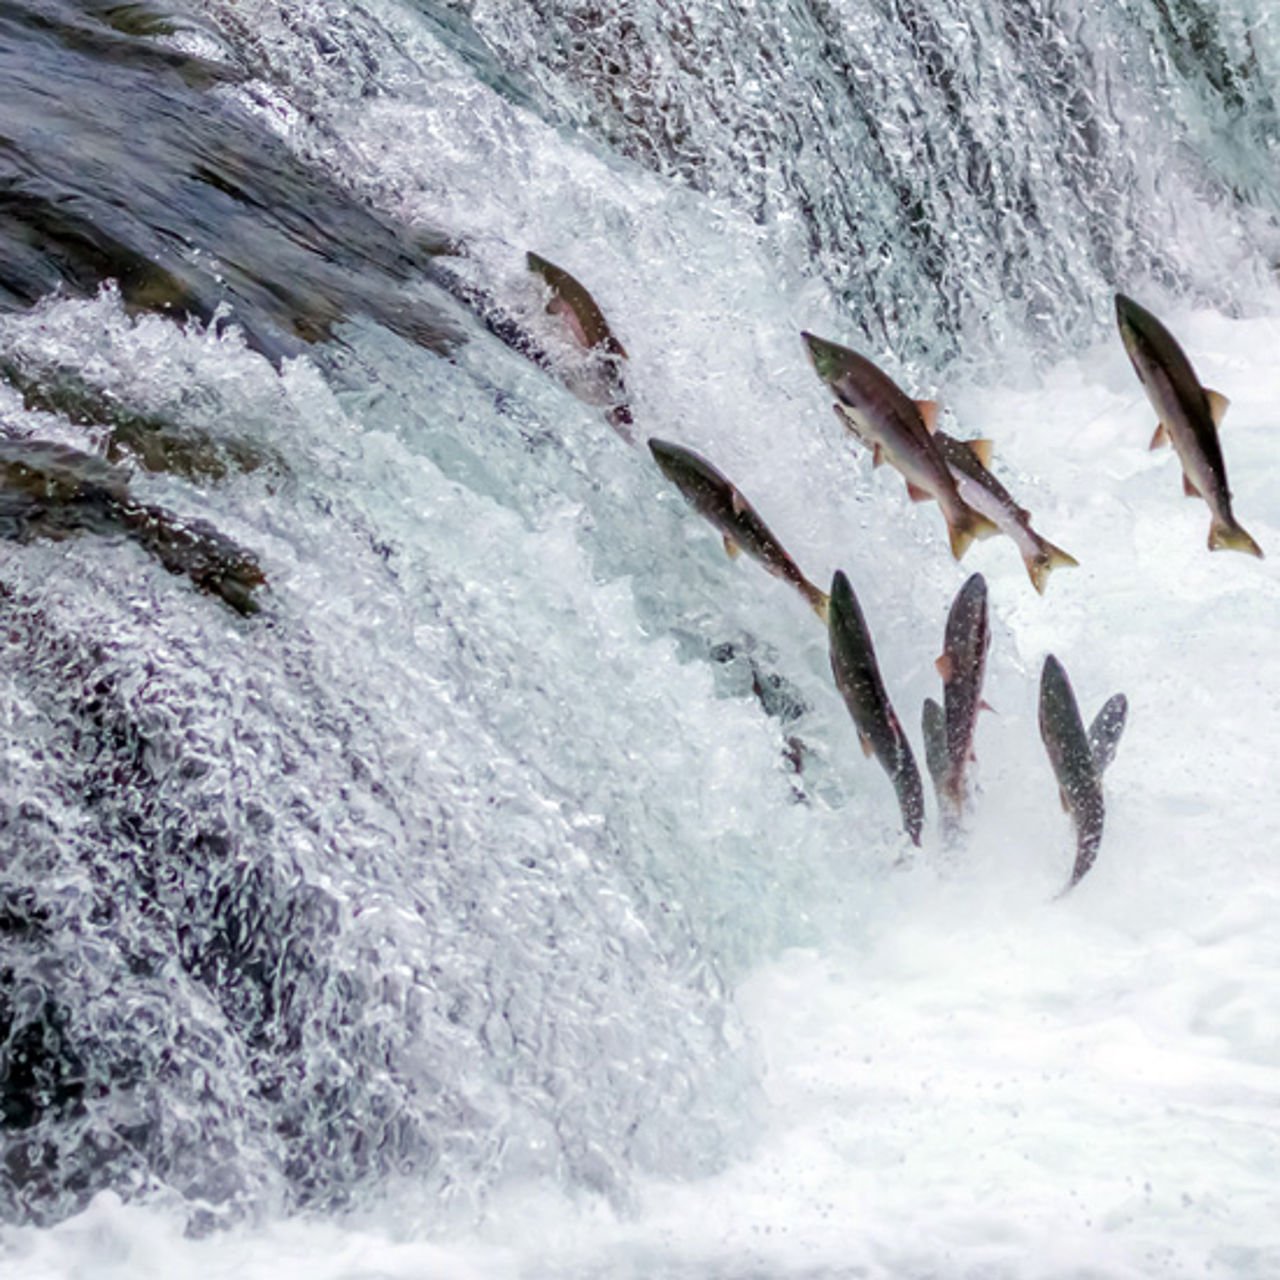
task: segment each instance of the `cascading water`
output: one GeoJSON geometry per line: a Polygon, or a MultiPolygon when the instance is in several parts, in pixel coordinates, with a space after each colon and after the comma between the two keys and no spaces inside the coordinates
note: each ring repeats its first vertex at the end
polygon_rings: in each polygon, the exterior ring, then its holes
{"type": "MultiPolygon", "coordinates": [[[[827,955],[885,934],[905,892],[931,921],[965,873],[930,846],[910,869],[882,776],[863,763],[829,672],[825,633],[784,585],[724,556],[642,448],[652,434],[704,451],[743,488],[815,581],[852,574],[911,735],[960,571],[948,558],[936,509],[912,510],[848,449],[797,339],[803,327],[861,348],[922,395],[949,380],[962,415],[1003,442],[990,387],[1085,377],[1068,359],[1105,340],[1108,399],[1000,401],[1049,433],[1008,439],[1021,493],[1070,542],[1085,567],[1038,603],[1008,547],[975,551],[992,582],[1006,745],[984,748],[987,791],[1012,797],[973,833],[969,873],[993,902],[1042,903],[1065,868],[1044,852],[1061,834],[1022,780],[1044,764],[1024,688],[1046,649],[1083,643],[1099,610],[1128,620],[1140,593],[1107,556],[1120,524],[1096,494],[1135,483],[1096,422],[1137,395],[1107,324],[1116,287],[1240,315],[1274,310],[1280,31],[1260,0],[1129,0],[1122,5],[784,0],[208,4],[186,9],[22,0],[1,8],[0,425],[8,441],[55,441],[126,466],[131,495],[252,551],[268,580],[246,617],[124,535],[0,541],[0,1203],[14,1266],[101,1192],[158,1207],[191,1233],[299,1212],[371,1221],[388,1202],[427,1239],[477,1230],[511,1188],[544,1188],[633,1213],[638,1187],[708,1185],[742,1167],[779,1114],[751,986],[792,947],[827,955]],[[589,286],[627,348],[636,449],[563,385],[575,355],[525,264],[526,249],[562,264],[589,286]]],[[[1215,606],[1251,658],[1265,652],[1276,592],[1196,544],[1164,590],[1215,606]]],[[[1132,639],[1078,661],[1093,701],[1129,680],[1139,745],[1150,622],[1131,618],[1132,639]]],[[[1262,460],[1247,431],[1231,457],[1242,514],[1269,551],[1262,460]]],[[[901,1240],[848,1274],[935,1275],[946,1265],[901,1240]]],[[[787,1002],[826,1010],[823,975],[805,972],[787,1002]]],[[[1219,747],[1243,771],[1261,736],[1219,747]]],[[[1155,500],[1137,518],[1139,557],[1149,545],[1155,500]]],[[[848,1140],[849,1168],[884,1135],[848,1140]]],[[[1140,788],[1128,812],[1166,812],[1140,788]]],[[[853,998],[896,1000],[889,980],[853,998]]],[[[750,1274],[726,1255],[707,1274],[750,1274]]]]}

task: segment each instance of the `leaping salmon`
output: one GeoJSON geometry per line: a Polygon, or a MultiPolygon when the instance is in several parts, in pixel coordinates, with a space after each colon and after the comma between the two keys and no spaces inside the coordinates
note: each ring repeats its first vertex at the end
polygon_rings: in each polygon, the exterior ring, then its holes
{"type": "Polygon", "coordinates": [[[633,439],[630,429],[633,419],[622,374],[622,364],[627,358],[627,352],[612,332],[600,308],[586,288],[568,272],[530,250],[526,257],[528,268],[542,279],[552,292],[547,307],[548,313],[562,317],[576,344],[597,363],[590,377],[569,379],[571,390],[583,400],[606,408],[608,421],[629,443],[633,439]]]}
{"type": "Polygon", "coordinates": [[[975,537],[987,537],[999,531],[993,522],[964,501],[949,470],[933,442],[929,426],[938,408],[932,401],[913,401],[871,361],[851,350],[804,332],[802,336],[817,374],[838,396],[846,425],[872,451],[874,467],[888,459],[905,478],[910,497],[916,502],[936,498],[947,522],[952,555],[959,560],[975,537]]]}
{"type": "Polygon", "coordinates": [[[1108,700],[1086,734],[1071,684],[1062,665],[1053,655],[1047,656],[1042,672],[1039,708],[1040,731],[1057,780],[1064,809],[1071,815],[1077,838],[1077,853],[1071,876],[1064,892],[1075,886],[1092,867],[1100,845],[1105,814],[1101,776],[1113,758],[1127,715],[1127,701],[1121,693],[1108,700]]]}
{"type": "Polygon", "coordinates": [[[830,661],[835,682],[854,722],[864,754],[876,757],[891,780],[899,802],[904,827],[914,844],[919,845],[924,811],[923,787],[910,745],[891,704],[878,667],[871,638],[859,604],[845,573],[837,570],[832,582],[829,617],[830,661]]]}
{"type": "Polygon", "coordinates": [[[665,476],[675,484],[689,503],[722,534],[727,554],[734,558],[742,549],[771,573],[794,586],[825,623],[828,616],[828,596],[807,579],[751,505],[731,482],[709,462],[689,449],[652,437],[648,443],[655,460],[665,476]]]}
{"type": "Polygon", "coordinates": [[[946,623],[943,653],[935,663],[944,685],[942,733],[944,752],[942,768],[933,775],[945,834],[953,835],[968,801],[967,767],[974,758],[974,739],[979,711],[986,706],[982,693],[990,636],[986,582],[977,572],[968,579],[954,599],[946,623]]]}
{"type": "Polygon", "coordinates": [[[1115,295],[1118,329],[1137,375],[1159,419],[1150,448],[1171,443],[1182,465],[1185,494],[1204,498],[1212,514],[1207,546],[1211,549],[1234,549],[1262,558],[1262,549],[1234,518],[1218,428],[1229,402],[1221,393],[1202,386],[1181,346],[1154,315],[1123,294],[1115,295]]]}
{"type": "Polygon", "coordinates": [[[960,441],[939,430],[934,433],[933,440],[955,481],[961,498],[972,507],[993,521],[1016,545],[1023,559],[1029,578],[1037,592],[1043,594],[1049,574],[1054,568],[1079,565],[1074,557],[1046,540],[1030,526],[1030,513],[1020,506],[988,468],[990,461],[990,442],[985,440],[960,441]]]}

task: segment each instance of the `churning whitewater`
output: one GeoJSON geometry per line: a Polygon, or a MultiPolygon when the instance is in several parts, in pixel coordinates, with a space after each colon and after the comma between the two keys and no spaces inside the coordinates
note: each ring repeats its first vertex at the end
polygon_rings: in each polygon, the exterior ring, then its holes
{"type": "Polygon", "coordinates": [[[6,1277],[821,1277],[1103,1280],[1209,1274],[1259,1280],[1280,1272],[1280,819],[1271,767],[1280,752],[1280,369],[1279,29],[1263,0],[864,3],[853,0],[444,0],[107,6],[82,0],[13,0],[0,15],[0,1047],[0,1275],[6,1277]],[[1162,327],[1214,392],[1185,427],[1227,481],[1150,444],[1161,400],[1126,349],[1125,303],[1162,327]],[[821,344],[859,353],[909,408],[913,503],[856,388],[819,378],[821,344]],[[831,646],[853,594],[884,697],[861,724],[831,646]],[[1267,559],[1205,545],[1225,510],[1267,559]],[[1072,808],[1070,767],[1100,789],[1072,808]]]}

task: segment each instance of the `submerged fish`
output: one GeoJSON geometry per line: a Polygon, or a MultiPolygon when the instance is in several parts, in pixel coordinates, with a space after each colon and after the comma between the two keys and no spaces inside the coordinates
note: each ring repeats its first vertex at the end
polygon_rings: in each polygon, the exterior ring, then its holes
{"type": "Polygon", "coordinates": [[[266,579],[254,557],[202,521],[185,519],[159,507],[138,503],[127,489],[127,473],[97,457],[51,442],[0,439],[0,537],[23,543],[39,538],[59,540],[84,532],[128,538],[144,548],[172,573],[185,575],[200,589],[218,596],[242,614],[256,613],[259,607],[253,593],[266,579]]]}
{"type": "Polygon", "coordinates": [[[1238,524],[1233,513],[1218,428],[1229,402],[1218,392],[1203,387],[1179,344],[1155,316],[1121,293],[1114,298],[1119,331],[1134,368],[1159,419],[1150,448],[1171,442],[1182,464],[1185,493],[1204,498],[1212,514],[1207,546],[1211,549],[1234,549],[1260,557],[1264,554],[1252,537],[1238,524]]]}
{"type": "Polygon", "coordinates": [[[874,467],[887,459],[904,476],[911,499],[919,501],[936,498],[948,525],[951,549],[955,559],[960,559],[974,538],[989,536],[998,531],[995,523],[963,501],[951,474],[934,444],[928,427],[937,411],[934,402],[911,400],[889,377],[868,360],[849,349],[802,332],[814,369],[840,399],[842,420],[857,437],[872,450],[874,467]]]}
{"type": "Polygon", "coordinates": [[[655,460],[665,476],[676,485],[689,503],[722,534],[727,553],[734,558],[742,549],[771,573],[793,584],[823,621],[827,619],[828,597],[807,579],[751,505],[731,482],[710,463],[692,451],[675,444],[652,438],[647,442],[655,460]]]}
{"type": "Polygon", "coordinates": [[[966,581],[952,603],[945,628],[944,651],[935,664],[944,683],[943,726],[944,763],[939,774],[932,769],[944,826],[953,832],[968,800],[966,773],[968,765],[974,758],[973,745],[979,711],[986,705],[981,698],[990,638],[986,582],[982,575],[975,573],[966,581]]]}
{"type": "Polygon", "coordinates": [[[607,418],[616,430],[630,442],[633,438],[629,429],[633,419],[622,374],[622,364],[628,354],[612,332],[600,308],[586,288],[568,272],[530,250],[526,259],[529,270],[541,277],[551,291],[551,299],[547,306],[548,313],[562,317],[578,346],[593,358],[595,365],[588,376],[569,378],[570,389],[583,400],[607,408],[607,418]]]}
{"type": "Polygon", "coordinates": [[[1067,889],[1074,887],[1093,865],[1101,840],[1105,811],[1102,788],[1102,773],[1113,758],[1127,716],[1127,701],[1122,694],[1109,699],[1086,735],[1072,686],[1060,662],[1052,655],[1047,656],[1042,672],[1039,709],[1040,731],[1057,780],[1064,809],[1071,815],[1077,838],[1077,854],[1067,889]]]}
{"type": "Polygon", "coordinates": [[[865,756],[874,755],[889,776],[898,799],[905,829],[914,843],[919,846],[924,810],[923,789],[920,776],[907,738],[894,711],[882,681],[869,632],[856,597],[844,572],[835,572],[830,597],[829,625],[830,659],[834,679],[853,720],[865,756]]]}
{"type": "Polygon", "coordinates": [[[934,433],[933,440],[956,483],[958,491],[964,501],[990,519],[1015,543],[1022,557],[1032,584],[1039,593],[1043,593],[1049,573],[1055,568],[1079,564],[1073,557],[1035,532],[1030,526],[1030,513],[1020,506],[989,470],[990,442],[985,440],[960,441],[939,430],[934,433]]]}

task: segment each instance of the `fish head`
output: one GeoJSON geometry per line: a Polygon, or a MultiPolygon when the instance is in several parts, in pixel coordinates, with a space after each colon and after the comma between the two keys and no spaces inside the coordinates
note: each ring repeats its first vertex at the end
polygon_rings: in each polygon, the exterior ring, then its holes
{"type": "Polygon", "coordinates": [[[818,337],[808,332],[802,332],[810,360],[819,377],[834,389],[847,403],[851,402],[845,394],[845,388],[852,383],[856,385],[862,367],[870,363],[850,349],[818,337]]]}
{"type": "Polygon", "coordinates": [[[1117,325],[1126,350],[1136,365],[1151,362],[1153,349],[1159,337],[1165,330],[1151,313],[1124,294],[1116,293],[1115,300],[1117,325]]]}
{"type": "Polygon", "coordinates": [[[648,441],[649,449],[657,464],[667,478],[675,482],[689,470],[688,452],[679,446],[652,436],[648,441]]]}

